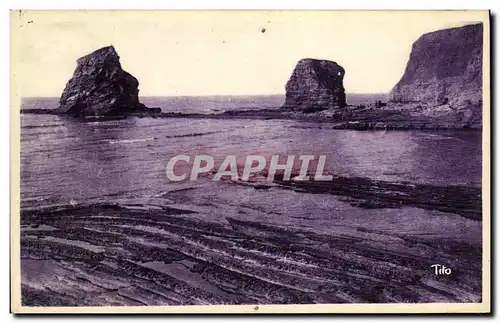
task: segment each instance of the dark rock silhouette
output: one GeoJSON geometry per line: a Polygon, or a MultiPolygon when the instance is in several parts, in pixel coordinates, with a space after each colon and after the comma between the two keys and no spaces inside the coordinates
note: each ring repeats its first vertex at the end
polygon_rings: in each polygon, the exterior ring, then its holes
{"type": "Polygon", "coordinates": [[[286,99],[282,109],[300,110],[303,112],[313,112],[333,108],[338,108],[343,109],[346,105],[346,99],[343,84],[343,79],[345,71],[337,62],[307,58],[299,61],[286,85],[286,99]]]}
{"type": "Polygon", "coordinates": [[[454,108],[471,105],[481,106],[482,100],[482,58],[483,36],[483,25],[481,23],[461,27],[441,30],[422,35],[414,44],[403,76],[393,89],[390,96],[392,101],[399,102],[420,102],[438,106],[447,104],[454,108]]]}
{"type": "Polygon", "coordinates": [[[149,109],[139,102],[138,95],[139,91],[138,87],[139,83],[135,77],[122,69],[117,52],[112,45],[97,50],[77,60],[77,66],[72,77],[68,82],[61,96],[60,101],[59,113],[82,117],[93,116],[100,116],[121,115],[129,113],[133,113],[156,112],[156,109],[149,109]]]}

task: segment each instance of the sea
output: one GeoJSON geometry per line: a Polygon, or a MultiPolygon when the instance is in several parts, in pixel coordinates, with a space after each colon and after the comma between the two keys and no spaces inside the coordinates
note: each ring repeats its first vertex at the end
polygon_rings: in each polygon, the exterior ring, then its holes
{"type": "MultiPolygon", "coordinates": [[[[423,183],[439,186],[454,186],[481,187],[482,163],[482,140],[480,131],[443,130],[439,131],[370,131],[335,130],[327,123],[316,123],[291,120],[218,119],[212,118],[132,118],[117,120],[84,122],[57,115],[21,114],[21,209],[39,209],[56,205],[77,205],[93,203],[117,203],[132,205],[161,205],[194,211],[196,219],[227,226],[227,218],[318,233],[338,235],[358,230],[376,230],[389,240],[397,234],[438,239],[454,239],[477,245],[481,243],[481,223],[455,214],[412,207],[367,209],[354,206],[333,195],[292,191],[273,186],[264,190],[233,181],[212,181],[209,176],[201,176],[195,181],[171,182],[166,175],[166,164],[175,155],[211,155],[218,165],[227,155],[236,155],[240,164],[246,155],[314,155],[326,155],[325,174],[414,185],[423,183]]],[[[265,96],[155,97],[143,97],[140,101],[150,107],[161,107],[164,112],[211,113],[242,109],[277,108],[284,102],[284,95],[265,96]]],[[[52,109],[58,107],[57,98],[24,98],[22,108],[52,109]]],[[[349,104],[361,104],[384,98],[384,94],[374,95],[351,94],[347,96],[349,104]]],[[[34,279],[32,269],[27,279],[34,279]]],[[[189,171],[187,163],[182,170],[189,171]]]]}

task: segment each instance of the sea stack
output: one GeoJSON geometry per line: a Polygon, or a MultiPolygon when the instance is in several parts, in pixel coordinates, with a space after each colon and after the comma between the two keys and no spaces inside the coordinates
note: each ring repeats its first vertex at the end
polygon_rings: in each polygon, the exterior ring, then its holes
{"type": "Polygon", "coordinates": [[[456,28],[441,30],[422,35],[413,45],[409,59],[403,76],[393,89],[389,98],[394,102],[409,103],[413,102],[431,105],[435,107],[447,105],[452,109],[459,109],[463,107],[473,113],[482,106],[482,70],[483,24],[479,23],[456,28]]]}
{"type": "Polygon", "coordinates": [[[139,83],[135,77],[122,69],[119,56],[113,46],[108,46],[99,49],[89,54],[78,59],[76,68],[71,79],[68,81],[60,99],[59,113],[80,117],[120,115],[137,112],[153,111],[153,109],[149,109],[139,102],[138,95],[139,91],[138,87],[139,83]]]}
{"type": "Polygon", "coordinates": [[[343,79],[345,71],[342,67],[335,62],[332,61],[307,58],[299,61],[286,85],[286,98],[282,109],[297,110],[304,112],[314,112],[329,109],[343,109],[346,105],[345,91],[343,85],[343,79]]]}

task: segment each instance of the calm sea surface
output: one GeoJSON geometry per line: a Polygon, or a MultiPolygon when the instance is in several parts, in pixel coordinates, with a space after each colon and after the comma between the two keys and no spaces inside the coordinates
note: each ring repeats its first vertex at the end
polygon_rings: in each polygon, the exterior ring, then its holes
{"type": "MultiPolygon", "coordinates": [[[[391,181],[403,181],[444,185],[466,185],[481,186],[481,136],[479,132],[465,131],[444,131],[434,132],[408,131],[362,132],[346,130],[334,130],[327,124],[304,123],[288,120],[230,120],[174,118],[170,119],[134,118],[123,120],[85,123],[59,116],[22,114],[21,119],[21,197],[23,206],[37,206],[86,202],[126,200],[183,205],[211,210],[215,217],[236,213],[242,207],[257,210],[253,216],[283,223],[294,224],[294,215],[318,220],[318,225],[334,218],[340,218],[348,211],[354,220],[365,221],[367,216],[376,217],[380,212],[397,218],[402,210],[360,210],[340,201],[334,196],[303,194],[298,200],[297,193],[277,188],[261,191],[227,182],[215,182],[203,177],[195,182],[169,183],[164,171],[170,157],[181,154],[191,155],[206,154],[213,156],[218,163],[227,155],[240,155],[239,162],[248,154],[279,155],[327,155],[325,172],[336,175],[358,176],[391,181]],[[278,210],[287,216],[270,216],[278,210]]],[[[278,107],[283,101],[283,96],[244,97],[146,98],[142,100],[147,106],[159,106],[165,111],[207,112],[264,107],[278,107]]],[[[23,108],[57,108],[57,99],[24,99],[23,108]]],[[[404,214],[418,213],[420,217],[433,218],[430,211],[411,209],[404,214]]],[[[350,102],[361,103],[374,98],[360,96],[350,96],[350,102]]]]}

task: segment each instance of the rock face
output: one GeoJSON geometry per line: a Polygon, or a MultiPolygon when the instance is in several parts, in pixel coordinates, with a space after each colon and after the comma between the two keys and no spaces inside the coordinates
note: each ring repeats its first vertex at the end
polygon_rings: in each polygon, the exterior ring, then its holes
{"type": "Polygon", "coordinates": [[[139,102],[138,94],[139,92],[138,87],[139,83],[136,78],[122,69],[117,52],[113,46],[104,47],[78,59],[76,68],[72,78],[68,81],[60,99],[60,103],[59,112],[70,115],[83,117],[90,116],[101,116],[118,115],[136,112],[142,112],[150,110],[139,102]]]}
{"type": "Polygon", "coordinates": [[[285,103],[282,108],[284,109],[299,110],[303,112],[313,112],[332,108],[343,109],[346,104],[346,98],[343,85],[343,79],[345,71],[337,62],[307,58],[299,61],[286,85],[286,98],[285,103]]]}
{"type": "Polygon", "coordinates": [[[448,105],[452,109],[474,110],[474,107],[482,106],[482,58],[483,36],[483,25],[483,23],[436,31],[422,35],[414,44],[403,76],[393,89],[390,96],[391,100],[397,102],[417,102],[437,106],[448,105]]]}

